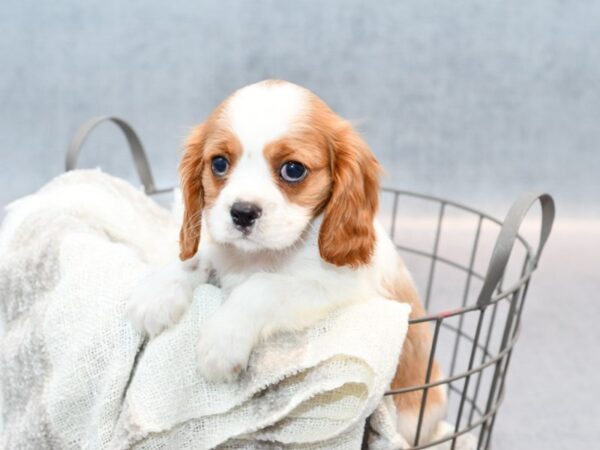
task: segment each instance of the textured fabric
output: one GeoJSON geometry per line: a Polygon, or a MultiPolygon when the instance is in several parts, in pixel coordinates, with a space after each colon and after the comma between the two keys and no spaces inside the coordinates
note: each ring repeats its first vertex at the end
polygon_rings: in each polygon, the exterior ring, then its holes
{"type": "Polygon", "coordinates": [[[377,298],[341,309],[305,332],[280,334],[259,345],[251,356],[249,368],[236,384],[207,383],[196,371],[194,346],[201,325],[221,303],[220,289],[206,284],[196,290],[191,308],[176,327],[145,343],[124,318],[124,307],[137,278],[147,266],[164,262],[176,256],[177,222],[169,213],[123,181],[93,170],[65,174],[47,185],[41,191],[12,205],[0,235],[0,291],[5,333],[0,342],[0,364],[3,402],[2,448],[178,448],[244,448],[271,447],[347,449],[360,447],[365,420],[378,404],[393,375],[406,330],[409,306],[377,298]]]}
{"type": "MultiPolygon", "coordinates": [[[[396,428],[397,419],[396,410],[392,399],[388,396],[379,402],[376,409],[369,418],[369,427],[371,431],[369,435],[368,444],[369,450],[400,450],[409,449],[410,445],[406,441],[398,432],[396,428]]],[[[430,450],[476,450],[477,446],[477,440],[474,435],[467,433],[457,437],[453,447],[452,441],[442,443],[429,447],[430,450]]],[[[433,436],[429,442],[433,442],[440,441],[450,436],[454,433],[454,428],[447,422],[443,421],[438,426],[433,436]]]]}

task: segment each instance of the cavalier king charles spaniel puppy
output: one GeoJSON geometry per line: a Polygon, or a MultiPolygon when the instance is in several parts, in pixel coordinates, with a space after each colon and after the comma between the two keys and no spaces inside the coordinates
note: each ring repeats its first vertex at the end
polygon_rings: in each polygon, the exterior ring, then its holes
{"type": "MultiPolygon", "coordinates": [[[[316,322],[334,308],[378,296],[411,304],[413,318],[424,315],[415,286],[393,243],[377,219],[380,166],[368,146],[348,122],[339,117],[316,94],[289,82],[268,80],[242,88],[221,103],[204,123],[195,127],[188,138],[180,167],[185,211],[180,236],[180,260],[149,272],[134,291],[127,313],[136,329],[154,336],[177,322],[189,306],[194,288],[211,277],[222,289],[225,300],[203,329],[197,350],[200,373],[209,380],[231,381],[246,368],[251,351],[258,341],[276,332],[302,329],[316,322]]],[[[424,384],[432,338],[428,325],[424,323],[410,325],[392,389],[424,384]]],[[[408,442],[413,442],[422,395],[421,390],[395,396],[399,430],[408,442]]],[[[437,425],[445,414],[446,394],[442,385],[429,390],[421,435],[425,441],[434,434],[437,425]]],[[[440,369],[434,364],[431,381],[442,379],[440,369]]]]}

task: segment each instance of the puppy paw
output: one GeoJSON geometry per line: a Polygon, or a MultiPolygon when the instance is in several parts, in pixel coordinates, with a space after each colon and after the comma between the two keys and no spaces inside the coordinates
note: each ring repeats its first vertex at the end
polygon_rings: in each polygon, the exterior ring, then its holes
{"type": "Polygon", "coordinates": [[[126,310],[126,315],[136,330],[141,333],[145,333],[151,336],[155,336],[177,323],[189,307],[192,294],[189,284],[180,278],[167,273],[162,269],[154,269],[145,274],[134,289],[126,310]]]}
{"type": "Polygon", "coordinates": [[[231,382],[237,379],[240,374],[246,370],[250,354],[255,340],[246,333],[242,331],[244,326],[234,320],[229,320],[217,316],[209,320],[204,326],[201,332],[197,351],[199,370],[202,376],[208,380],[220,382],[231,382]]]}

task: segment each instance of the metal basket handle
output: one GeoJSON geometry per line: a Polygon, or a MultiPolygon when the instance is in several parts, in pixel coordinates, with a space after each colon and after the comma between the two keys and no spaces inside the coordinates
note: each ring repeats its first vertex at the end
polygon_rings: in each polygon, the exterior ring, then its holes
{"type": "Polygon", "coordinates": [[[539,200],[541,205],[542,212],[540,238],[537,250],[532,261],[533,269],[537,266],[543,249],[551,231],[555,215],[555,206],[553,198],[549,194],[533,192],[524,195],[514,202],[507,214],[495,244],[482,288],[477,301],[478,306],[484,306],[488,304],[504,273],[520,228],[528,212],[534,203],[539,200]]]}
{"type": "Polygon", "coordinates": [[[78,157],[82,146],[92,131],[99,125],[104,122],[111,122],[117,125],[125,135],[127,139],[130,151],[132,155],[137,173],[143,185],[146,194],[153,194],[158,192],[154,182],[147,156],[142,144],[138,136],[130,124],[121,118],[114,116],[98,116],[90,119],[81,125],[71,140],[68,147],[66,158],[66,170],[69,171],[75,169],[78,157]]]}

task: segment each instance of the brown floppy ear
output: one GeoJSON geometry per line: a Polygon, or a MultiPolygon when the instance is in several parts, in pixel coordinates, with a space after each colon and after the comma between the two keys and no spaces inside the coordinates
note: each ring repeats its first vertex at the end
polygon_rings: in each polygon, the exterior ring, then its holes
{"type": "Polygon", "coordinates": [[[379,164],[366,143],[347,122],[342,122],[331,143],[332,173],[332,194],[325,208],[324,217],[319,236],[319,246],[321,257],[326,261],[337,266],[348,266],[355,267],[369,263],[373,254],[375,245],[375,231],[373,222],[378,206],[379,176],[380,168],[379,164]]]}
{"type": "Polygon", "coordinates": [[[181,179],[181,186],[184,205],[184,214],[182,226],[180,232],[180,260],[187,260],[196,254],[199,244],[201,228],[201,215],[204,204],[202,186],[203,153],[205,138],[205,126],[202,124],[195,127],[188,138],[185,147],[185,151],[179,167],[181,179]]]}

